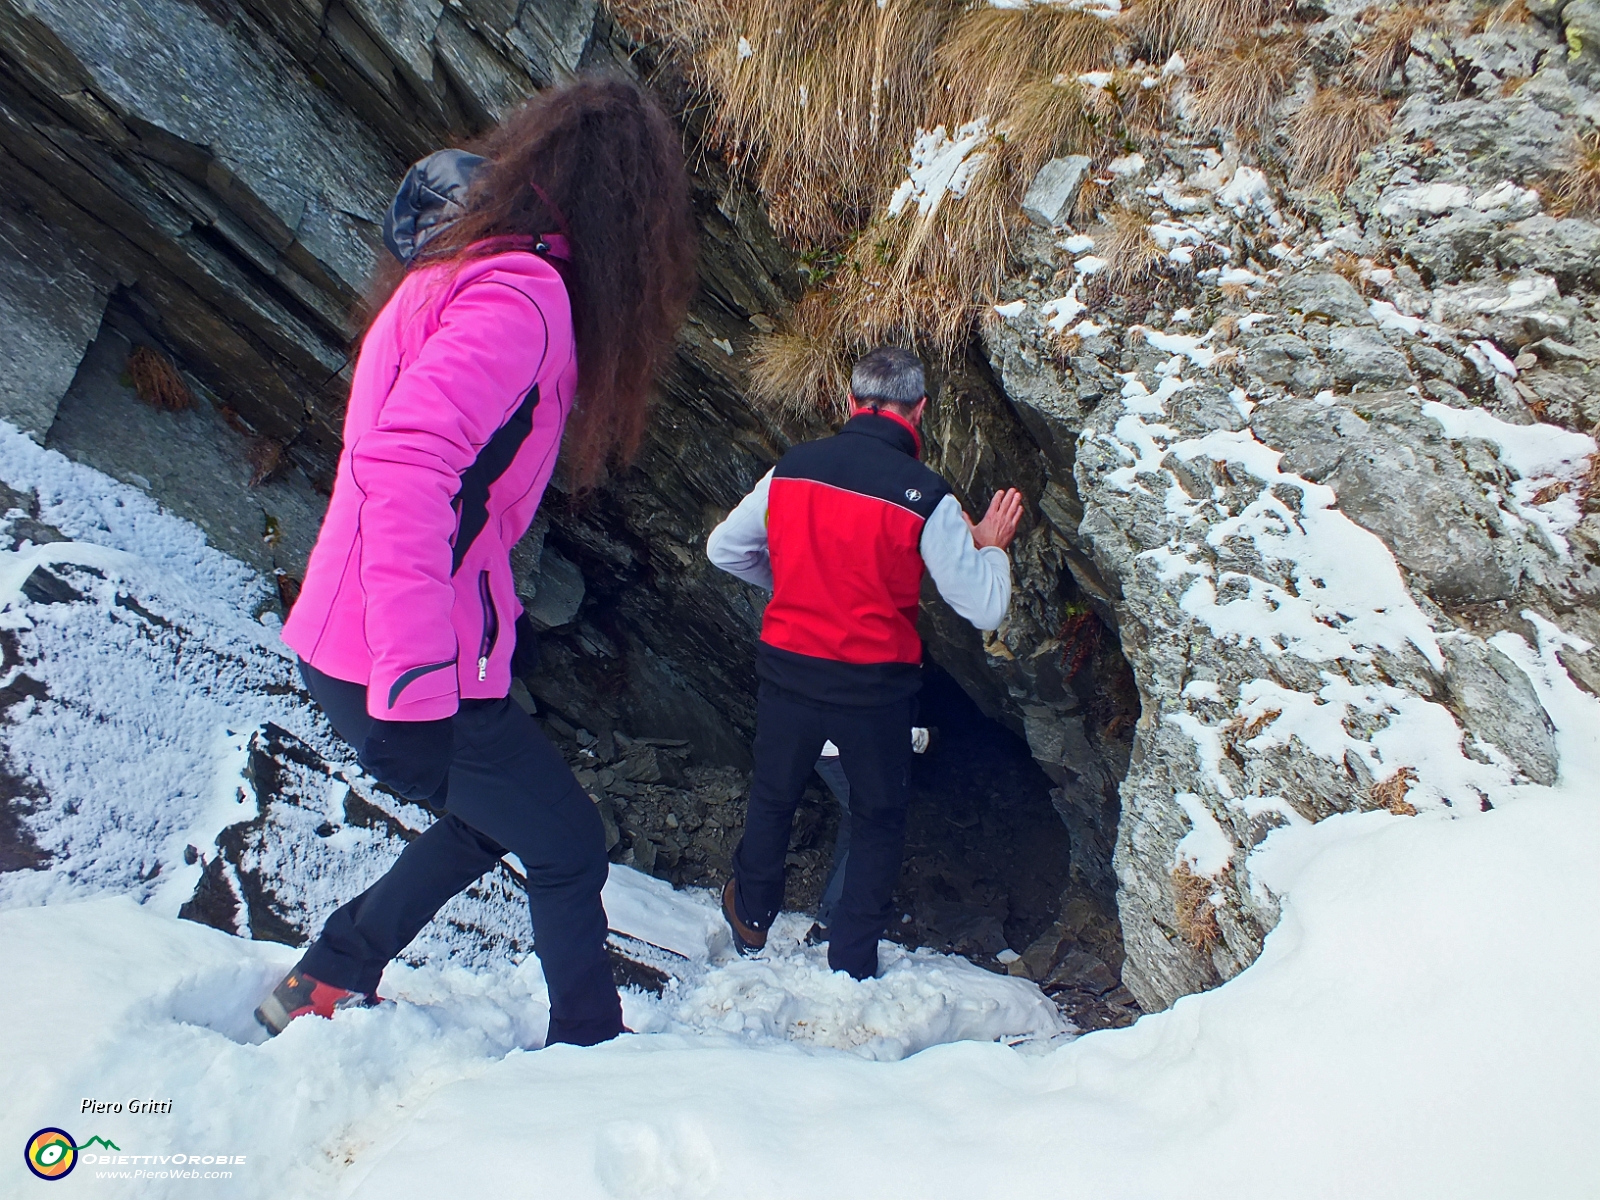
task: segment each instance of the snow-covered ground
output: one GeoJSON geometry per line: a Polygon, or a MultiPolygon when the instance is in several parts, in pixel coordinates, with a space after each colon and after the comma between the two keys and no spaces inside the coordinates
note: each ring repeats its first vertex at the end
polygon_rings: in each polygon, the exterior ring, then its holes
{"type": "MultiPolygon", "coordinates": [[[[1600,1125],[1600,868],[1600,702],[1577,689],[1556,661],[1554,630],[1541,647],[1502,646],[1528,673],[1558,728],[1562,777],[1555,788],[1520,787],[1485,813],[1357,814],[1282,827],[1250,855],[1250,874],[1282,899],[1283,917],[1258,962],[1225,985],[1123,1029],[1072,1039],[1033,987],[942,956],[886,949],[883,977],[861,985],[827,972],[821,953],[799,945],[800,920],[779,926],[768,958],[731,960],[710,899],[619,870],[606,897],[615,925],[686,955],[665,996],[628,992],[625,1018],[640,1033],[594,1049],[539,1049],[546,1015],[537,960],[466,954],[444,934],[384,977],[387,1004],[263,1040],[249,1013],[297,952],[175,918],[202,869],[183,858],[237,818],[240,741],[269,719],[334,758],[340,749],[289,689],[289,666],[268,626],[251,618],[265,585],[141,495],[0,430],[0,480],[39,493],[41,520],[75,539],[0,556],[0,624],[38,659],[48,695],[11,708],[10,752],[51,798],[28,821],[51,866],[0,877],[0,1134],[14,1146],[0,1167],[0,1194],[23,1196],[38,1187],[15,1152],[36,1129],[59,1125],[85,1147],[70,1185],[106,1194],[265,1197],[494,1195],[563,1197],[1273,1197],[1593,1197],[1600,1189],[1592,1132],[1600,1125]],[[30,605],[21,584],[41,561],[91,565],[101,576],[71,576],[93,603],[30,605]],[[129,1099],[171,1101],[171,1112],[129,1112],[129,1099]],[[84,1113],[84,1099],[122,1102],[123,1112],[84,1113]]],[[[350,830],[350,854],[379,852],[350,830]]]]}

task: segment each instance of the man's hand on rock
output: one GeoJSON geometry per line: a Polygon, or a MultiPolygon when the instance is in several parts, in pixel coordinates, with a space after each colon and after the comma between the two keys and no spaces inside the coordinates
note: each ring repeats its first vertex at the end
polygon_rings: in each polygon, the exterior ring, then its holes
{"type": "Polygon", "coordinates": [[[983,519],[975,524],[963,511],[963,518],[971,529],[974,541],[978,548],[993,546],[1006,549],[1014,538],[1022,513],[1022,496],[1016,488],[1001,490],[995,494],[983,519]]]}

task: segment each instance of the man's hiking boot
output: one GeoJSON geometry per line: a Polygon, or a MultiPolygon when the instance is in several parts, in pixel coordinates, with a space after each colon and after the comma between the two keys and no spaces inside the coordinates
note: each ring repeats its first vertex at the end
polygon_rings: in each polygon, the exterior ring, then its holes
{"type": "Polygon", "coordinates": [[[279,1035],[295,1018],[313,1013],[324,1018],[331,1018],[337,1009],[353,1007],[372,1007],[380,1001],[376,995],[354,992],[323,983],[297,968],[287,975],[255,1012],[256,1019],[273,1036],[279,1035]]]}
{"type": "Polygon", "coordinates": [[[735,946],[740,955],[746,956],[755,954],[766,947],[767,937],[766,931],[752,928],[739,918],[736,907],[736,880],[730,879],[724,889],[722,901],[723,914],[730,928],[735,946]]]}

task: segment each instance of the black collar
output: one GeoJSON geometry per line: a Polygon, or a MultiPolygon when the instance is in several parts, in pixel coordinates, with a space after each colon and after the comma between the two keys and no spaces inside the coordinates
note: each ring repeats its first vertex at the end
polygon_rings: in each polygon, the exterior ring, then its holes
{"type": "Polygon", "coordinates": [[[887,412],[862,411],[851,417],[840,430],[840,434],[862,434],[876,439],[913,458],[920,458],[920,440],[909,422],[887,412]]]}

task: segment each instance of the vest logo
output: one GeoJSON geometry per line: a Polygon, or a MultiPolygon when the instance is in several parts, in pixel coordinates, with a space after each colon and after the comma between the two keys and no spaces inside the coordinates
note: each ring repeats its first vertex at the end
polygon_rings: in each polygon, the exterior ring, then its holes
{"type": "Polygon", "coordinates": [[[904,494],[907,500],[914,503],[922,498],[922,493],[917,488],[907,488],[904,494]]]}

